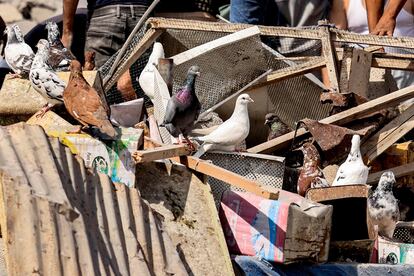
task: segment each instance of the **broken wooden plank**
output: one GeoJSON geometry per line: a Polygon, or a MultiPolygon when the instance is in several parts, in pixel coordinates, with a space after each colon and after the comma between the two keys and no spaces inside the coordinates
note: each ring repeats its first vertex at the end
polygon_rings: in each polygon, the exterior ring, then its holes
{"type": "Polygon", "coordinates": [[[260,184],[254,181],[227,170],[203,160],[190,156],[182,156],[178,159],[174,159],[184,165],[191,169],[204,174],[215,178],[225,182],[231,185],[245,190],[267,199],[277,200],[279,195],[278,193],[270,192],[262,188],[260,184]]]}
{"type": "Polygon", "coordinates": [[[188,155],[191,153],[186,145],[164,145],[164,146],[153,148],[155,149],[143,150],[137,151],[132,154],[133,160],[137,163],[151,162],[157,160],[165,159],[184,155],[188,155]]]}
{"type": "MultiPolygon", "coordinates": [[[[368,102],[321,120],[318,122],[331,124],[342,125],[380,110],[398,105],[401,102],[414,97],[414,86],[410,86],[370,101],[368,102]]],[[[294,136],[294,131],[286,134],[248,149],[247,151],[253,153],[270,153],[283,148],[287,148],[290,144],[294,136]]],[[[301,136],[306,133],[305,129],[299,128],[297,133],[297,137],[301,136]]]]}
{"type": "MultiPolygon", "coordinates": [[[[368,91],[372,59],[372,54],[360,49],[354,48],[350,66],[350,71],[348,85],[346,92],[350,92],[355,93],[368,99],[368,91]]],[[[341,90],[341,93],[345,93],[345,92],[341,90]]]]}
{"type": "Polygon", "coordinates": [[[251,87],[249,91],[265,86],[270,85],[274,83],[301,75],[305,74],[317,69],[324,67],[326,63],[324,58],[315,58],[310,61],[297,65],[295,65],[272,72],[271,74],[267,75],[266,79],[251,87]]]}
{"type": "Polygon", "coordinates": [[[250,38],[254,36],[260,36],[260,30],[256,25],[255,27],[251,27],[228,35],[212,41],[206,43],[198,46],[176,55],[171,58],[174,60],[174,65],[177,66],[182,64],[186,62],[199,56],[204,55],[214,50],[216,50],[228,45],[238,42],[242,40],[250,38]]]}
{"type": "Polygon", "coordinates": [[[414,105],[411,105],[408,109],[398,116],[380,130],[361,145],[361,153],[365,161],[369,164],[382,153],[396,142],[407,133],[413,129],[414,129],[414,105]]]}
{"type": "Polygon", "coordinates": [[[394,174],[396,178],[407,176],[414,175],[414,161],[410,163],[406,164],[392,168],[387,169],[385,170],[370,174],[368,177],[367,184],[371,185],[375,185],[379,183],[380,178],[384,172],[388,171],[392,171],[394,174]]]}
{"type": "Polygon", "coordinates": [[[111,75],[108,74],[103,81],[103,86],[105,93],[115,84],[123,73],[127,71],[138,58],[147,50],[151,47],[154,42],[164,31],[163,29],[149,29],[144,35],[131,52],[133,53],[128,58],[126,62],[121,63],[121,65],[116,68],[115,72],[111,75]]]}

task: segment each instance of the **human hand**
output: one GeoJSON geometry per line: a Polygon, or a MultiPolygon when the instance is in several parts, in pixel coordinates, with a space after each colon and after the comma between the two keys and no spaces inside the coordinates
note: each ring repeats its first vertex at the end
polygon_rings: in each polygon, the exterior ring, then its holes
{"type": "Polygon", "coordinates": [[[382,36],[392,36],[395,28],[396,22],[395,18],[393,17],[385,16],[385,15],[381,17],[377,24],[375,28],[371,33],[372,34],[382,36]]]}

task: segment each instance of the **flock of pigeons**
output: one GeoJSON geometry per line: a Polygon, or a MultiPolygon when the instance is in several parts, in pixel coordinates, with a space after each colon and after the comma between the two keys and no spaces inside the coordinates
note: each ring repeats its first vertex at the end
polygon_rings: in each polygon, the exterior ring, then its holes
{"type": "MultiPolygon", "coordinates": [[[[115,139],[116,132],[109,120],[109,109],[103,92],[96,90],[87,83],[82,74],[82,67],[69,50],[64,47],[60,40],[60,32],[55,22],[49,22],[46,26],[48,33],[48,40],[40,39],[37,45],[37,51],[35,55],[30,46],[25,43],[18,25],[7,26],[6,30],[8,39],[5,49],[5,60],[13,71],[12,77],[29,78],[33,88],[46,98],[48,103],[41,111],[38,116],[42,116],[48,110],[57,104],[64,104],[68,112],[83,126],[98,130],[98,136],[104,139],[115,139]],[[56,72],[71,70],[68,84],[59,78],[56,72]]],[[[188,138],[200,113],[201,105],[195,90],[195,82],[200,73],[200,67],[192,66],[188,72],[184,85],[169,99],[162,124],[174,138],[178,138],[180,143],[187,143],[191,150],[196,152],[194,157],[201,157],[205,152],[213,150],[234,151],[248,136],[250,127],[248,111],[248,104],[254,102],[248,94],[242,94],[238,96],[232,116],[208,135],[200,137],[194,137],[194,140],[201,142],[196,151],[195,146],[188,138]]],[[[398,202],[393,195],[392,188],[395,183],[395,178],[393,172],[384,172],[375,191],[368,199],[368,210],[375,224],[379,226],[379,234],[391,238],[396,224],[399,218],[398,202]]],[[[332,186],[355,184],[366,184],[369,169],[363,162],[360,150],[360,137],[356,134],[352,139],[352,144],[350,152],[345,162],[340,166],[332,186]]],[[[158,59],[164,57],[164,51],[161,43],[156,42],[148,62],[138,80],[145,93],[152,99],[154,98],[154,70],[157,65],[158,59]]],[[[276,138],[292,131],[276,114],[270,113],[265,116],[265,123],[269,128],[268,140],[276,138]]],[[[313,179],[323,180],[318,164],[310,160],[308,169],[315,172],[313,179]]],[[[89,70],[93,69],[93,53],[88,53],[84,69],[89,70]]],[[[312,151],[312,147],[303,147],[303,152],[312,151]]]]}

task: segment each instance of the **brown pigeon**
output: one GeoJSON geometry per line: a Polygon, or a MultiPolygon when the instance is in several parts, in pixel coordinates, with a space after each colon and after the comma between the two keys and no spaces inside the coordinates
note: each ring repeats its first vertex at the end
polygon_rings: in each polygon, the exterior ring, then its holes
{"type": "Polygon", "coordinates": [[[109,110],[104,95],[98,93],[98,91],[91,87],[87,82],[83,76],[80,62],[76,60],[73,60],[70,65],[71,74],[70,75],[68,84],[63,93],[63,99],[66,108],[71,115],[84,126],[90,126],[88,125],[96,126],[99,130],[100,134],[104,134],[103,138],[109,138],[114,139],[116,135],[116,132],[109,120],[109,110]]]}

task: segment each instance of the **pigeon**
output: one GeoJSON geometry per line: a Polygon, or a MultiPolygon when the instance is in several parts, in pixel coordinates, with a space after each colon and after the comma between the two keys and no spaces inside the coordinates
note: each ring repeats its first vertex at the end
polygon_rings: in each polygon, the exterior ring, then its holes
{"type": "Polygon", "coordinates": [[[329,185],[324,177],[323,173],[320,168],[321,160],[320,154],[315,146],[311,143],[305,143],[300,149],[303,153],[304,158],[302,169],[300,170],[297,187],[297,191],[300,196],[305,196],[306,192],[309,188],[317,188],[328,187],[329,185]]]}
{"type": "Polygon", "coordinates": [[[265,123],[269,128],[269,132],[267,140],[271,140],[281,136],[292,131],[293,131],[290,127],[280,120],[280,118],[274,113],[267,113],[265,117],[265,123]]]}
{"type": "Polygon", "coordinates": [[[248,111],[248,104],[254,102],[248,94],[242,94],[237,98],[235,108],[231,117],[223,123],[216,129],[208,135],[202,137],[198,137],[195,139],[203,142],[200,146],[198,150],[194,155],[194,157],[201,157],[206,152],[212,150],[232,151],[236,150],[236,146],[243,142],[247,137],[249,133],[250,127],[248,111]]]}
{"type": "Polygon", "coordinates": [[[70,67],[71,71],[68,84],[63,93],[63,98],[66,109],[71,115],[85,127],[89,127],[89,125],[97,127],[99,131],[99,136],[104,139],[114,139],[116,135],[116,132],[109,120],[109,110],[103,93],[99,94],[98,91],[91,87],[84,78],[82,74],[82,70],[80,62],[76,60],[72,60],[70,67]]]}
{"type": "Polygon", "coordinates": [[[12,75],[12,77],[27,77],[30,71],[33,60],[35,55],[32,49],[29,45],[25,43],[22,34],[18,25],[14,24],[14,25],[6,27],[5,31],[7,34],[7,41],[6,46],[4,52],[6,61],[8,65],[13,71],[15,74],[12,75]]]}
{"type": "Polygon", "coordinates": [[[192,129],[201,109],[201,105],[197,97],[195,90],[195,83],[196,77],[200,74],[200,70],[198,66],[191,66],[188,72],[184,86],[179,89],[177,93],[170,98],[167,104],[165,115],[163,122],[160,126],[165,127],[172,136],[176,138],[178,137],[181,143],[183,137],[188,144],[194,151],[193,144],[188,140],[187,135],[192,129]]]}
{"type": "Polygon", "coordinates": [[[53,70],[58,71],[69,71],[70,64],[71,60],[75,59],[74,55],[66,48],[65,48],[60,39],[60,34],[59,29],[56,22],[51,21],[46,23],[46,28],[48,32],[48,41],[50,45],[50,51],[49,55],[50,57],[48,63],[52,68],[53,70]]]}
{"type": "Polygon", "coordinates": [[[341,164],[338,170],[333,183],[332,186],[336,186],[358,184],[366,184],[369,172],[369,168],[364,164],[360,150],[360,135],[353,135],[351,143],[352,143],[350,152],[345,162],[341,164]]]}
{"type": "Polygon", "coordinates": [[[85,54],[85,60],[83,70],[86,71],[94,70],[95,68],[95,52],[91,51],[86,51],[85,54]]]}
{"type": "Polygon", "coordinates": [[[63,103],[63,92],[66,86],[66,83],[58,77],[48,64],[46,63],[48,59],[49,55],[49,45],[48,41],[44,39],[40,39],[36,47],[38,48],[37,52],[33,61],[29,75],[29,77],[32,87],[44,97],[48,102],[39,115],[42,116],[51,108],[55,105],[63,103]]]}
{"type": "Polygon", "coordinates": [[[380,235],[385,237],[392,238],[396,224],[399,219],[400,215],[399,211],[398,202],[394,196],[392,190],[393,186],[396,182],[394,174],[390,171],[387,171],[382,174],[377,187],[373,193],[368,197],[368,211],[374,225],[378,225],[378,230],[380,235]]]}
{"type": "Polygon", "coordinates": [[[138,79],[138,81],[142,89],[147,96],[152,100],[154,99],[154,70],[158,64],[159,57],[160,58],[164,58],[164,51],[163,46],[160,42],[155,42],[153,48],[153,50],[149,58],[148,62],[144,68],[138,79]]]}

